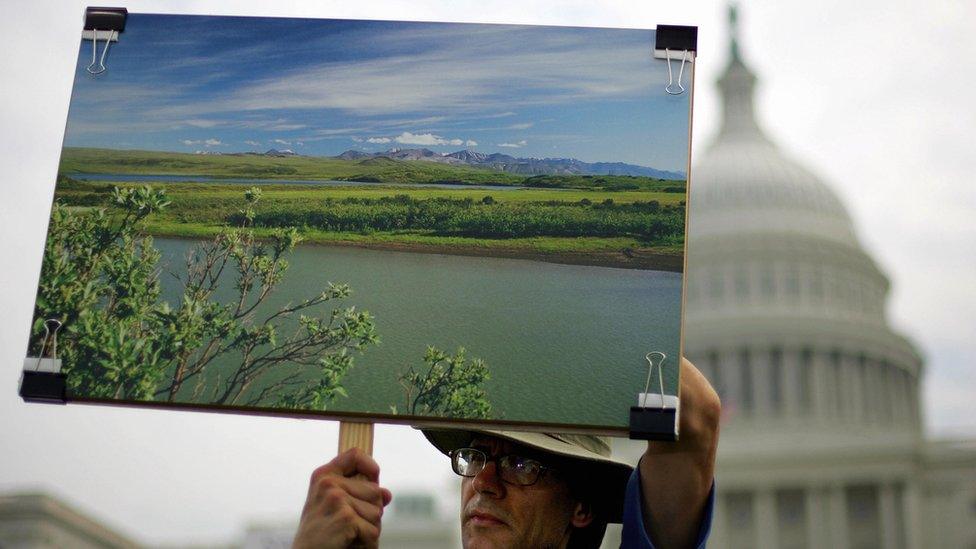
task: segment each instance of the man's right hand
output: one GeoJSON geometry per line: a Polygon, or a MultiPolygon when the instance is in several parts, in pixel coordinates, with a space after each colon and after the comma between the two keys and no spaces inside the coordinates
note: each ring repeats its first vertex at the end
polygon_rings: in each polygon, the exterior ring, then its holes
{"type": "Polygon", "coordinates": [[[339,455],[330,462],[316,469],[312,474],[307,498],[292,549],[324,549],[356,547],[378,547],[383,509],[392,499],[391,491],[379,486],[379,466],[370,456],[358,449],[354,448],[339,455]]]}

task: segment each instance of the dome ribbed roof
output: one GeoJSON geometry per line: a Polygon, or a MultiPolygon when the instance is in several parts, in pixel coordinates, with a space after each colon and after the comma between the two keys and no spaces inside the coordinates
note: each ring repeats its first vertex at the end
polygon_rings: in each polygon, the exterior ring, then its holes
{"type": "Polygon", "coordinates": [[[744,233],[791,234],[828,240],[859,248],[850,216],[838,197],[814,174],[786,156],[767,138],[755,119],[753,94],[756,78],[739,58],[737,45],[733,42],[731,62],[719,82],[724,104],[722,128],[715,141],[696,165],[693,172],[691,204],[694,212],[691,228],[692,237],[725,236],[744,233]]]}

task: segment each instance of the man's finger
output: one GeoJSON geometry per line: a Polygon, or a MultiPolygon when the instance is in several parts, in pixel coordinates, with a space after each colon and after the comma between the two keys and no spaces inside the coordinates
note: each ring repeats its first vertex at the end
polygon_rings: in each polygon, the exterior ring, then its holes
{"type": "Polygon", "coordinates": [[[341,506],[329,513],[325,519],[340,525],[332,530],[343,532],[343,537],[350,543],[350,547],[377,547],[380,533],[379,521],[375,524],[359,515],[352,502],[346,501],[341,506]]]}
{"type": "Polygon", "coordinates": [[[328,484],[335,486],[347,492],[352,498],[368,502],[375,505],[380,506],[385,505],[384,500],[384,489],[373,482],[360,478],[335,477],[328,480],[328,484]]]}
{"type": "Polygon", "coordinates": [[[360,518],[379,528],[381,523],[381,518],[383,514],[383,510],[382,506],[365,501],[353,498],[349,498],[348,503],[355,511],[360,518]]]}
{"type": "Polygon", "coordinates": [[[378,464],[367,454],[359,448],[352,448],[340,454],[330,463],[334,465],[336,470],[344,476],[349,477],[361,475],[374,482],[378,482],[380,469],[378,464]]]}
{"type": "Polygon", "coordinates": [[[380,533],[379,524],[374,524],[360,516],[351,503],[346,502],[332,512],[323,517],[326,531],[332,532],[344,542],[344,546],[359,548],[366,547],[377,547],[380,533]]]}
{"type": "Polygon", "coordinates": [[[355,547],[375,548],[379,546],[380,530],[379,526],[371,523],[360,518],[355,521],[356,528],[358,533],[357,538],[358,543],[354,544],[355,547]]]}
{"type": "Polygon", "coordinates": [[[309,495],[311,495],[314,488],[319,480],[330,475],[336,475],[344,477],[353,477],[360,475],[374,482],[378,482],[379,474],[379,467],[373,459],[358,449],[354,448],[342,453],[329,462],[316,468],[312,473],[309,484],[309,495]]]}

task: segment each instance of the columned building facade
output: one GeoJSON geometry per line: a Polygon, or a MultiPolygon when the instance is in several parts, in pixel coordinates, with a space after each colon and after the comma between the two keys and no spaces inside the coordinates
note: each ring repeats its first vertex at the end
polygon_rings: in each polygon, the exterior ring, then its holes
{"type": "Polygon", "coordinates": [[[722,399],[724,416],[717,466],[717,500],[710,546],[736,548],[904,548],[953,547],[976,548],[976,445],[972,441],[936,442],[925,439],[919,401],[924,362],[912,343],[889,327],[884,312],[890,282],[858,242],[850,216],[836,195],[813,173],[785,155],[760,128],[752,107],[756,78],[741,58],[733,27],[729,64],[719,81],[724,109],[722,126],[713,143],[699,157],[693,168],[685,325],[685,353],[715,386],[722,399]]]}

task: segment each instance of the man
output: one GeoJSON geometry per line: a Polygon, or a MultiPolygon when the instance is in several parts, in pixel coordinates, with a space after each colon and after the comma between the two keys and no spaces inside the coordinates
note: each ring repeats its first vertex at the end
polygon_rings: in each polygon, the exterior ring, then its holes
{"type": "MultiPolygon", "coordinates": [[[[462,540],[464,547],[551,548],[598,547],[607,522],[623,522],[622,547],[665,548],[703,547],[708,535],[714,493],[713,478],[721,403],[709,383],[691,363],[682,358],[680,432],[680,442],[649,442],[636,470],[609,457],[609,447],[601,437],[477,430],[425,429],[424,434],[439,449],[450,456],[453,470],[462,477],[462,540]]],[[[369,456],[354,448],[314,471],[294,546],[298,548],[377,547],[383,508],[392,498],[390,491],[378,485],[379,467],[369,456]]]]}

